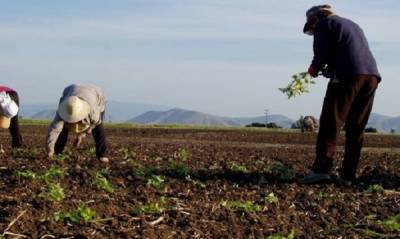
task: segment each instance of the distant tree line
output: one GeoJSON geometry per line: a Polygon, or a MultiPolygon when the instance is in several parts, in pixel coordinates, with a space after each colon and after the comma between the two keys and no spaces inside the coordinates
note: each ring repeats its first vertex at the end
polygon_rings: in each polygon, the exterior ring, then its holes
{"type": "Polygon", "coordinates": [[[265,124],[263,123],[254,122],[248,125],[245,126],[248,127],[260,127],[269,128],[276,129],[283,128],[277,124],[273,122],[265,124]]]}

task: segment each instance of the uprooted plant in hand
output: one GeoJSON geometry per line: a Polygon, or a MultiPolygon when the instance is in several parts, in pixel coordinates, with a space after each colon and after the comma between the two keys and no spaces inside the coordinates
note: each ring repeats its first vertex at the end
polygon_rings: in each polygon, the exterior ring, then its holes
{"type": "Polygon", "coordinates": [[[287,95],[289,99],[293,98],[304,93],[308,93],[309,91],[309,87],[311,84],[315,84],[315,81],[311,79],[311,77],[309,73],[305,72],[301,72],[292,76],[293,80],[284,88],[279,88],[280,91],[287,95]]]}

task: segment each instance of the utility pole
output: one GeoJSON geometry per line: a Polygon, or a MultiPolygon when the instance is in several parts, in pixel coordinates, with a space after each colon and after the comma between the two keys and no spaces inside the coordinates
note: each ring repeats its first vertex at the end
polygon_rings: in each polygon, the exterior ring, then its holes
{"type": "Polygon", "coordinates": [[[267,127],[268,121],[268,115],[269,111],[267,108],[265,111],[265,127],[267,127]]]}

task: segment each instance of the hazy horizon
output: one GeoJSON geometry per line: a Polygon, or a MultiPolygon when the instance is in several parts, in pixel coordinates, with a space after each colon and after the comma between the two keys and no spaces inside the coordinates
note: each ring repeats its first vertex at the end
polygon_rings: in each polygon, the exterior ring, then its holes
{"type": "Polygon", "coordinates": [[[280,2],[260,0],[248,1],[230,0],[214,1],[210,0],[196,1],[174,0],[132,0],[110,1],[103,0],[67,1],[33,0],[28,2],[0,0],[2,4],[0,11],[0,31],[2,35],[0,42],[0,52],[1,84],[15,88],[20,94],[22,104],[57,103],[64,87],[73,83],[98,85],[105,91],[107,99],[114,101],[161,105],[199,111],[210,114],[234,117],[249,117],[263,115],[266,108],[272,114],[282,114],[294,119],[301,115],[309,114],[319,116],[327,82],[325,78],[318,78],[310,93],[289,101],[278,89],[291,81],[291,75],[307,69],[312,57],[312,38],[302,33],[306,10],[314,4],[329,3],[339,15],[352,19],[362,27],[368,39],[383,79],[378,89],[373,112],[390,116],[400,116],[396,98],[400,83],[397,77],[397,66],[400,53],[400,29],[391,26],[400,21],[400,2],[392,0],[380,1],[366,0],[344,1],[294,1],[284,0],[280,2]]]}

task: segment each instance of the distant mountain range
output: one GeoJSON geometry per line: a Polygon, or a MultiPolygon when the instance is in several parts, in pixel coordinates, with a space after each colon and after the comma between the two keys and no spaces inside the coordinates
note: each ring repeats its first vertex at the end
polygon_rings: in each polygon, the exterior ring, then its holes
{"type": "MultiPolygon", "coordinates": [[[[156,105],[147,104],[131,103],[122,102],[114,101],[106,101],[106,113],[105,117],[106,121],[117,122],[123,122],[127,121],[133,117],[137,116],[151,110],[166,110],[171,108],[171,107],[156,105]]],[[[20,114],[23,118],[38,119],[50,119],[54,118],[56,110],[57,105],[43,104],[32,104],[28,105],[22,105],[20,114]]]]}
{"type": "MultiPolygon", "coordinates": [[[[144,124],[180,124],[203,125],[210,125],[233,126],[241,126],[253,123],[254,122],[265,122],[265,116],[256,117],[248,118],[232,118],[213,115],[207,114],[201,112],[189,110],[179,109],[175,108],[170,110],[164,111],[150,111],[133,118],[128,122],[132,122],[144,124]]],[[[274,122],[281,126],[285,127],[289,127],[294,121],[285,116],[281,115],[271,115],[267,118],[272,122],[274,122]]]]}
{"type": "MultiPolygon", "coordinates": [[[[175,124],[198,125],[242,126],[256,122],[265,124],[266,116],[250,117],[226,117],[208,114],[196,111],[167,107],[167,106],[144,104],[119,102],[115,101],[108,101],[106,107],[106,121],[117,122],[130,122],[144,124],[175,124]]],[[[45,104],[39,105],[22,105],[20,114],[23,118],[40,119],[52,119],[56,113],[55,105],[45,104]]],[[[367,127],[372,127],[376,128],[380,131],[389,131],[394,130],[400,132],[400,117],[393,117],[372,113],[367,127]]],[[[289,128],[296,121],[283,115],[274,114],[276,115],[268,115],[268,122],[273,122],[285,128],[289,128]]]]}

